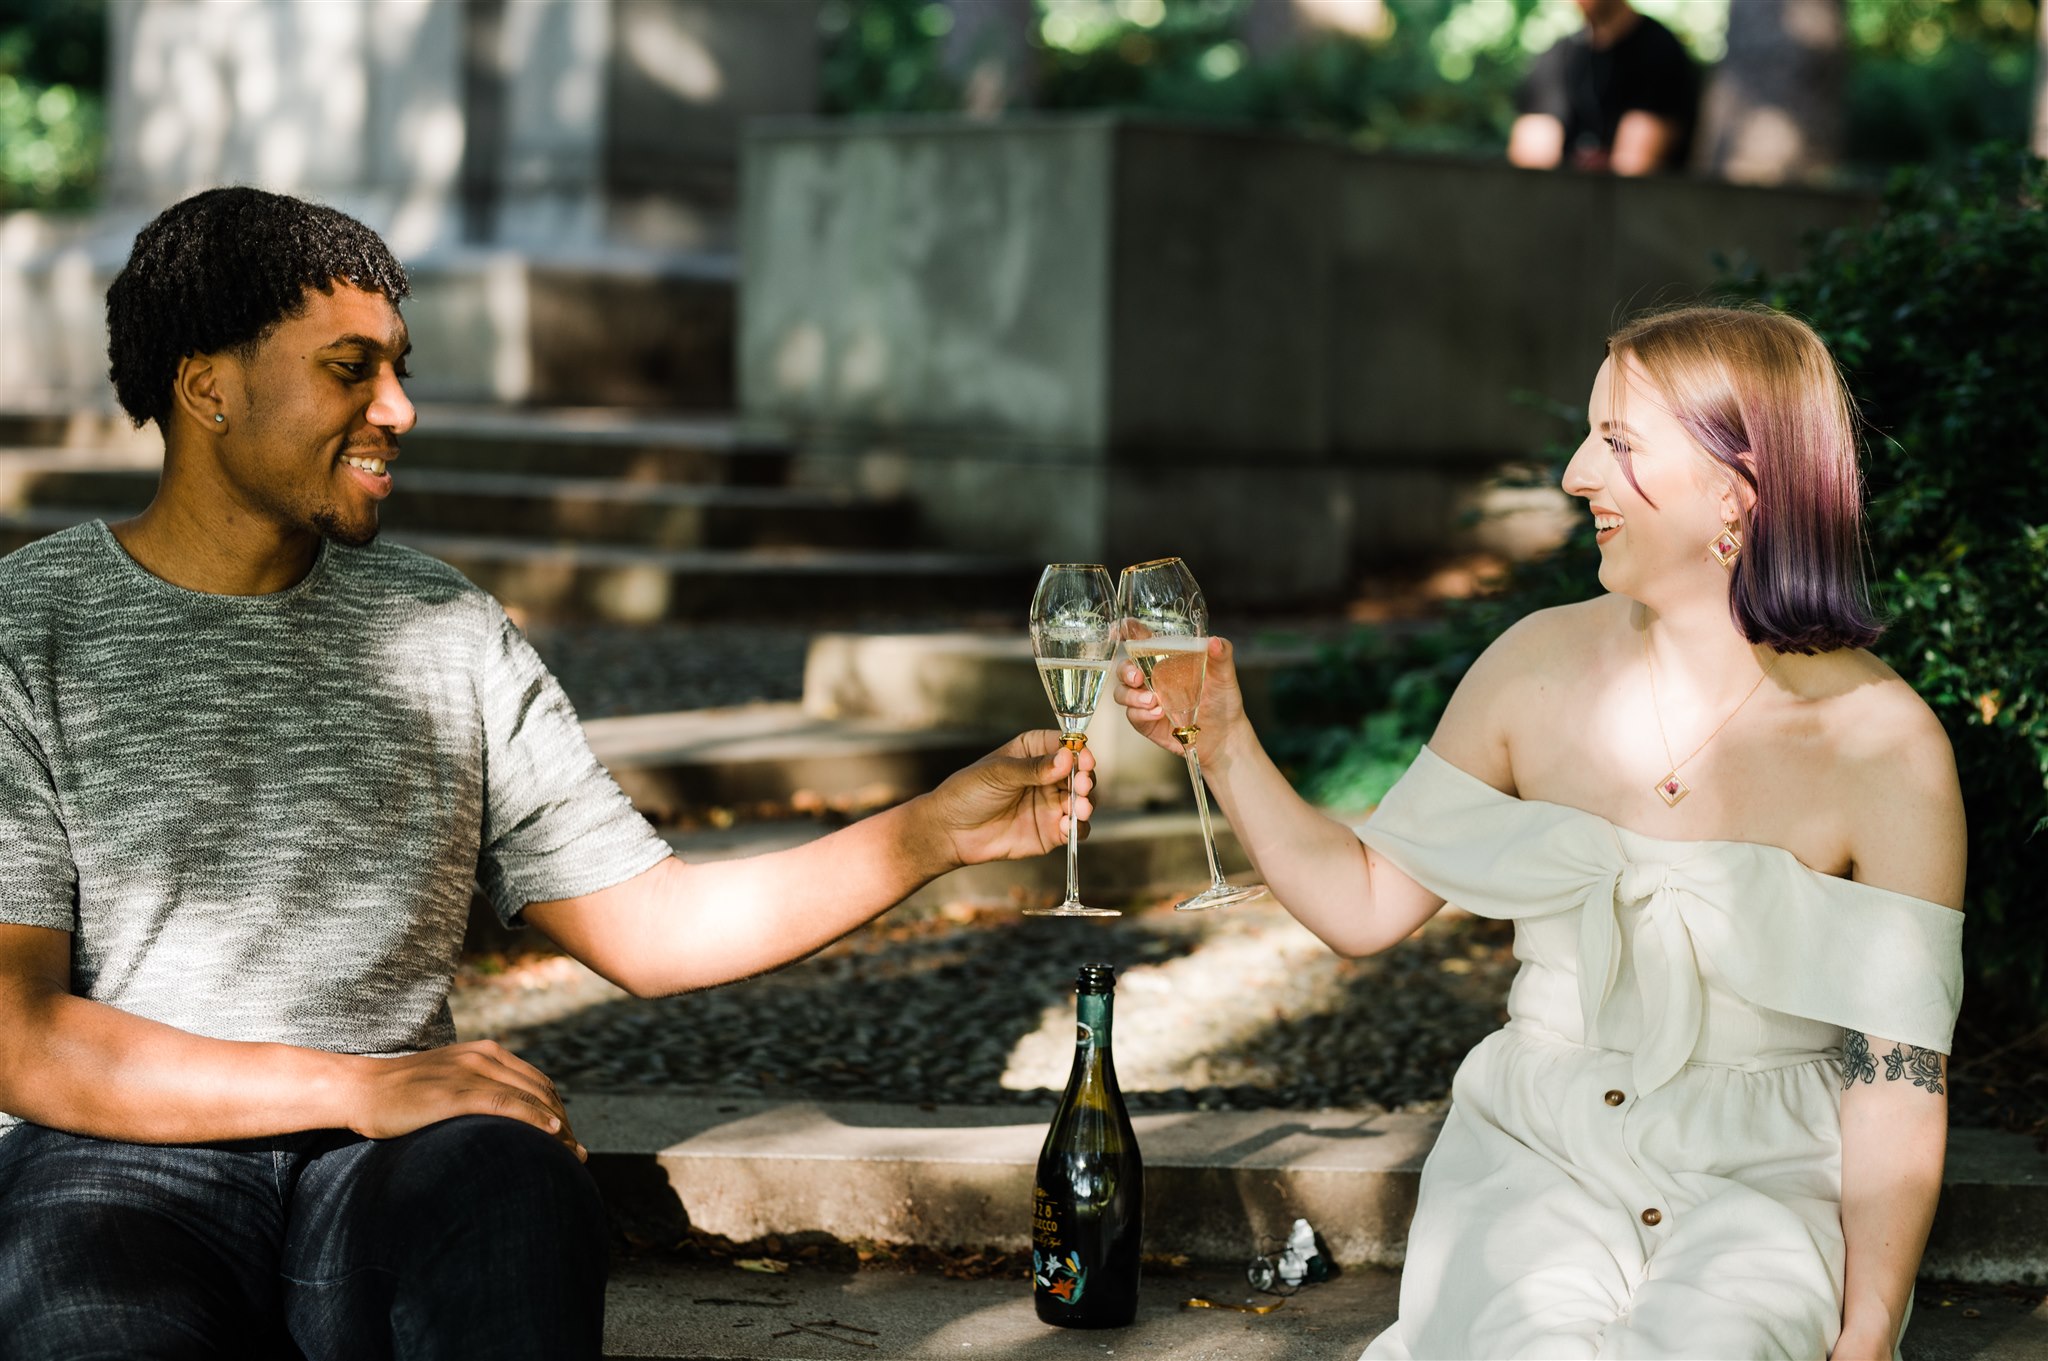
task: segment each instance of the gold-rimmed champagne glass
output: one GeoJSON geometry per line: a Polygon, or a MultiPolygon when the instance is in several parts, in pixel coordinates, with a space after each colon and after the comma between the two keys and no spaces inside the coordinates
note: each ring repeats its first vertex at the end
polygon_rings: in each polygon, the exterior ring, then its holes
{"type": "Polygon", "coordinates": [[[1175,904],[1178,911],[1205,910],[1245,901],[1268,892],[1264,884],[1231,885],[1220,874],[1206,792],[1197,753],[1198,717],[1205,688],[1209,638],[1209,621],[1205,599],[1190,569],[1175,556],[1138,564],[1122,570],[1117,589],[1117,612],[1125,651],[1138,665],[1183,748],[1194,793],[1211,881],[1206,889],[1175,904]]]}
{"type": "MultiPolygon", "coordinates": [[[[1118,642],[1115,592],[1105,567],[1099,564],[1052,564],[1044,569],[1030,608],[1030,635],[1039,675],[1061,727],[1064,745],[1076,755],[1075,774],[1079,771],[1078,756],[1087,743],[1086,729],[1096,709],[1118,642]]],[[[1078,894],[1078,824],[1070,819],[1066,848],[1066,896],[1056,907],[1024,909],[1026,915],[1082,917],[1119,916],[1120,911],[1083,905],[1078,894]]]]}

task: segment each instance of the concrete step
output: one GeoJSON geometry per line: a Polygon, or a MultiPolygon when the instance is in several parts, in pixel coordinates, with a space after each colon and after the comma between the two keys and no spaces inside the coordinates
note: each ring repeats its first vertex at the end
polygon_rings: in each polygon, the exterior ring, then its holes
{"type": "MultiPolygon", "coordinates": [[[[512,536],[677,550],[771,547],[884,547],[913,541],[915,518],[910,503],[834,491],[750,486],[700,485],[414,467],[408,463],[395,468],[397,491],[382,512],[388,531],[512,536]]],[[[158,484],[157,463],[110,457],[88,466],[69,450],[0,456],[0,511],[69,510],[104,516],[131,513],[148,503],[158,484]]]]}
{"type": "Polygon", "coordinates": [[[436,467],[652,482],[682,482],[739,486],[778,486],[786,483],[794,454],[786,442],[744,431],[732,417],[652,414],[623,408],[513,408],[427,404],[420,407],[417,426],[401,440],[401,455],[410,467],[436,467]]]}
{"type": "Polygon", "coordinates": [[[845,611],[904,612],[981,609],[1028,596],[1038,569],[1029,564],[982,555],[940,551],[773,548],[740,550],[646,551],[610,545],[548,546],[499,537],[398,533],[393,538],[447,562],[508,605],[517,605],[536,618],[643,623],[664,619],[757,617],[766,614],[822,615],[845,611]]]}
{"type": "Polygon", "coordinates": [[[144,455],[160,460],[163,445],[153,425],[137,428],[120,412],[92,410],[50,411],[46,410],[0,409],[0,449],[61,447],[72,450],[98,452],[117,451],[144,455]]]}
{"type": "MultiPolygon", "coordinates": [[[[1023,705],[991,711],[1010,726],[990,727],[964,712],[954,724],[940,727],[876,717],[821,718],[803,704],[779,703],[592,720],[584,726],[594,749],[642,810],[658,818],[686,808],[788,800],[802,792],[819,797],[825,805],[864,810],[918,793],[1027,728],[1052,726],[1042,698],[1035,712],[1023,705]]],[[[1135,733],[1115,709],[1091,727],[1090,748],[1096,758],[1096,804],[1105,812],[1186,807],[1192,815],[1192,787],[1183,758],[1167,754],[1135,733]]]]}
{"type": "Polygon", "coordinates": [[[607,1358],[691,1358],[695,1361],[833,1361],[865,1355],[900,1361],[1001,1357],[1004,1361],[1068,1361],[1077,1356],[1214,1361],[1338,1361],[1352,1357],[1396,1315],[1399,1276],[1395,1271],[1359,1269],[1295,1295],[1273,1313],[1257,1316],[1216,1308],[1186,1308],[1187,1299],[1274,1304],[1277,1297],[1252,1295],[1238,1266],[1146,1269],[1140,1280],[1138,1319],[1129,1328],[1073,1333],[1038,1321],[1024,1277],[957,1279],[889,1267],[832,1270],[804,1264],[781,1276],[756,1275],[725,1262],[638,1258],[615,1263],[608,1292],[604,1350],[607,1358]],[[795,1324],[839,1323],[850,1327],[797,1330],[795,1324]]]}
{"type": "MultiPolygon", "coordinates": [[[[1083,900],[1112,908],[1188,893],[1207,883],[1208,872],[1196,815],[1191,810],[1172,812],[1109,811],[1096,814],[1078,854],[1078,873],[1083,900]]],[[[965,867],[933,881],[892,910],[892,918],[933,916],[964,907],[1016,906],[1057,901],[1064,891],[1065,855],[1052,855],[965,867]]],[[[807,820],[745,823],[724,830],[672,833],[667,838],[679,856],[690,861],[713,861],[788,849],[830,833],[831,826],[807,820]]],[[[1220,867],[1227,876],[1245,878],[1251,867],[1229,826],[1218,819],[1215,827],[1220,867]]]]}
{"type": "MultiPolygon", "coordinates": [[[[889,1266],[839,1271],[798,1262],[787,1275],[761,1276],[726,1262],[639,1257],[615,1263],[608,1288],[604,1352],[607,1359],[689,1358],[693,1361],[834,1361],[866,1354],[897,1361],[1000,1357],[1007,1361],[1070,1361],[1077,1356],[1212,1361],[1348,1361],[1397,1316],[1399,1271],[1356,1267],[1298,1293],[1265,1316],[1186,1305],[1197,1297],[1215,1303],[1273,1305],[1276,1298],[1249,1291],[1239,1262],[1181,1268],[1147,1267],[1141,1279],[1137,1319],[1129,1328],[1078,1334],[1039,1323],[1022,1277],[959,1279],[889,1266]],[[831,1323],[850,1327],[797,1330],[794,1325],[831,1323]]],[[[1991,1293],[1965,1295],[1924,1285],[1905,1340],[1912,1361],[2038,1361],[2048,1354],[2048,1307],[1991,1293]]]]}
{"type": "MultiPolygon", "coordinates": [[[[447,562],[507,605],[534,619],[646,623],[666,619],[756,617],[768,614],[811,616],[851,611],[906,613],[987,609],[1028,597],[1038,570],[1030,564],[978,555],[946,552],[800,548],[649,550],[607,544],[553,545],[502,537],[394,532],[390,538],[447,562]]],[[[124,512],[34,508],[0,515],[0,553],[12,550],[85,519],[124,512]]]]}
{"type": "MultiPolygon", "coordinates": [[[[906,634],[824,633],[814,638],[806,656],[803,703],[808,711],[823,717],[882,718],[910,724],[943,725],[978,719],[1004,728],[1049,722],[1048,701],[1034,661],[1026,625],[1028,597],[1016,609],[1018,628],[1004,632],[941,632],[906,634]]],[[[1311,645],[1247,643],[1237,646],[1236,663],[1248,713],[1256,724],[1269,725],[1275,718],[1271,689],[1276,675],[1312,663],[1317,653],[1311,645]]],[[[1106,688],[1097,721],[1121,717],[1106,688]]],[[[1091,742],[1099,738],[1091,724],[1091,742]]]]}
{"type": "Polygon", "coordinates": [[[641,810],[660,822],[683,810],[769,802],[872,807],[894,803],[923,791],[1006,740],[1007,734],[982,730],[916,728],[874,720],[825,720],[810,716],[794,703],[770,704],[591,720],[584,727],[593,750],[641,810]]]}
{"type": "MultiPolygon", "coordinates": [[[[652,1242],[688,1227],[742,1241],[818,1232],[837,1239],[1020,1251],[1028,1248],[1030,1188],[1049,1110],[1027,1114],[1011,1109],[569,1093],[569,1111],[598,1183],[623,1219],[652,1242]]],[[[1133,1116],[1145,1161],[1147,1249],[1208,1262],[1242,1262],[1255,1245],[1285,1232],[1296,1216],[1309,1218],[1344,1267],[1399,1266],[1423,1163],[1439,1127],[1436,1117],[1337,1110],[1145,1112],[1133,1116]]],[[[1942,1199],[1921,1271],[1931,1279],[1991,1283],[2048,1278],[2048,1162],[2026,1136],[1979,1129],[1952,1130],[1942,1199]]]]}
{"type": "MultiPolygon", "coordinates": [[[[1032,655],[1021,600],[1017,605],[1018,628],[1006,633],[952,632],[917,634],[821,634],[812,641],[806,656],[803,703],[806,712],[825,718],[880,719],[908,725],[982,726],[1005,732],[1053,725],[1052,713],[1032,655]]],[[[1184,759],[1164,751],[1132,730],[1106,688],[1088,735],[1102,783],[1100,802],[1107,808],[1193,807],[1192,785],[1184,759]]],[[[1247,643],[1236,652],[1240,681],[1253,722],[1269,731],[1275,723],[1274,682],[1279,675],[1315,659],[1312,646],[1247,643]]]]}
{"type": "MultiPolygon", "coordinates": [[[[430,403],[419,406],[417,426],[400,441],[407,467],[435,467],[651,482],[688,482],[712,485],[777,486],[786,483],[794,453],[785,441],[743,430],[733,417],[718,415],[668,415],[621,408],[474,406],[430,403]]],[[[153,425],[136,430],[122,417],[105,413],[0,411],[0,450],[63,450],[74,455],[143,458],[153,467],[161,459],[162,443],[153,425]]]]}

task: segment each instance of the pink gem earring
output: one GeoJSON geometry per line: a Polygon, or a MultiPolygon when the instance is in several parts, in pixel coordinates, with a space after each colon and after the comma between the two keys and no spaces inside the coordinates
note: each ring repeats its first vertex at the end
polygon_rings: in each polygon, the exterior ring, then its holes
{"type": "Polygon", "coordinates": [[[1742,541],[1734,526],[1730,523],[1708,546],[1710,551],[1724,568],[1732,568],[1741,551],[1742,541]]]}

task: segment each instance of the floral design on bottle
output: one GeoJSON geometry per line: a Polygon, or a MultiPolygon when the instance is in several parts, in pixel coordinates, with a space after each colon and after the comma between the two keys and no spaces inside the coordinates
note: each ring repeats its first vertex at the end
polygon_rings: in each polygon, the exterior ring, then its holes
{"type": "Polygon", "coordinates": [[[1062,1258],[1057,1253],[1042,1253],[1035,1249],[1033,1254],[1035,1283],[1051,1296],[1069,1305],[1078,1304],[1084,1296],[1087,1273],[1076,1254],[1070,1252],[1062,1258]]]}

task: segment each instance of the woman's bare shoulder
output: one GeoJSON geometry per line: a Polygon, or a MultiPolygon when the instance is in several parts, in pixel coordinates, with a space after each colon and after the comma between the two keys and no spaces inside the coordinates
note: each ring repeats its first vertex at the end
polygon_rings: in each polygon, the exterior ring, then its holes
{"type": "Polygon", "coordinates": [[[1801,684],[1811,698],[1820,701],[1834,744],[1844,761],[1853,766],[1913,765],[1928,761],[1954,763],[1947,734],[1935,712],[1893,668],[1867,650],[1846,649],[1805,660],[1801,684]]]}
{"type": "Polygon", "coordinates": [[[1584,601],[1533,611],[1503,631],[1482,655],[1474,669],[1484,668],[1495,682],[1540,680],[1555,674],[1582,674],[1589,653],[1630,631],[1633,602],[1620,595],[1604,595],[1584,601]]]}
{"type": "Polygon", "coordinates": [[[1568,685],[1584,668],[1586,656],[1602,636],[1627,623],[1628,602],[1622,597],[1604,596],[1592,600],[1537,611],[1518,620],[1491,643],[1474,662],[1458,686],[1430,743],[1437,753],[1509,794],[1516,792],[1509,752],[1509,736],[1517,717],[1542,704],[1544,692],[1568,685]]]}
{"type": "Polygon", "coordinates": [[[1869,652],[1846,650],[1813,659],[1804,679],[1822,715],[1834,759],[1834,790],[1848,815],[1855,879],[1956,907],[1961,907],[1964,854],[1963,806],[1953,749],[1937,713],[1891,668],[1869,652]]]}

